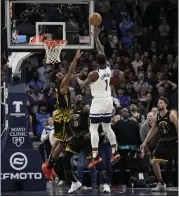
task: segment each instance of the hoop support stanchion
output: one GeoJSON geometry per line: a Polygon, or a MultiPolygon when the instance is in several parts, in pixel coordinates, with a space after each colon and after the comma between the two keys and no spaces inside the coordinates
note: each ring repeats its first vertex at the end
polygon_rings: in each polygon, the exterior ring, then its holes
{"type": "Polygon", "coordinates": [[[39,151],[33,149],[27,125],[27,118],[28,118],[26,102],[26,84],[22,83],[17,84],[7,83],[5,88],[6,92],[5,118],[5,130],[1,139],[1,158],[3,158],[1,161],[1,191],[7,191],[22,190],[26,191],[41,190],[46,190],[46,181],[41,169],[42,164],[39,151]]]}

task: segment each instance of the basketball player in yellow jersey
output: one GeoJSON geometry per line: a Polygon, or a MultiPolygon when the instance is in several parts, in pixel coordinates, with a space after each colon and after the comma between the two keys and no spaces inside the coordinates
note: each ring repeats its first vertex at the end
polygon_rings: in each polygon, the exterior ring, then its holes
{"type": "Polygon", "coordinates": [[[57,99],[57,108],[53,116],[54,122],[54,131],[55,129],[54,138],[56,139],[56,143],[52,146],[51,154],[49,160],[45,162],[42,166],[42,169],[46,178],[49,180],[53,181],[55,175],[54,170],[54,166],[56,159],[65,148],[69,138],[72,136],[70,127],[71,107],[71,101],[69,87],[69,83],[75,71],[78,59],[80,58],[82,54],[79,49],[78,49],[72,63],[71,64],[68,72],[66,76],[63,77],[60,73],[56,75],[59,81],[59,85],[56,89],[57,99]]]}

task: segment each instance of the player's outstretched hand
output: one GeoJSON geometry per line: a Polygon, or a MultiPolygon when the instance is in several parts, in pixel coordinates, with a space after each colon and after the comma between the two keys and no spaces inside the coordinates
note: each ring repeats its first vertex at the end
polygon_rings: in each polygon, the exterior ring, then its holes
{"type": "Polygon", "coordinates": [[[76,56],[77,59],[79,59],[83,53],[83,51],[82,53],[80,49],[81,48],[77,49],[76,56]]]}
{"type": "Polygon", "coordinates": [[[91,33],[95,38],[99,37],[100,32],[100,28],[96,26],[95,28],[94,26],[94,33],[91,32],[91,33]]]}

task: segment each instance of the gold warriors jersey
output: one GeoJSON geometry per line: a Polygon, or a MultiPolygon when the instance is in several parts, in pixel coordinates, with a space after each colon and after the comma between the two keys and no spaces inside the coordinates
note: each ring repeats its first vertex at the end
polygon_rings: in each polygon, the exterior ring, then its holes
{"type": "Polygon", "coordinates": [[[57,109],[54,116],[54,121],[59,122],[68,122],[70,121],[71,113],[72,109],[71,111],[71,100],[70,91],[68,88],[67,94],[63,95],[64,94],[61,94],[60,90],[56,89],[56,96],[57,104],[56,102],[57,109]]]}

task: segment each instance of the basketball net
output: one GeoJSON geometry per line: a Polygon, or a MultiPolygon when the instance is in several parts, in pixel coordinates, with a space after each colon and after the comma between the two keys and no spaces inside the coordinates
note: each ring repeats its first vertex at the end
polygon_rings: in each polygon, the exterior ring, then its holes
{"type": "Polygon", "coordinates": [[[61,52],[64,46],[67,46],[65,45],[69,42],[66,40],[45,40],[44,43],[45,48],[46,52],[46,63],[49,64],[54,64],[60,62],[61,62],[60,57],[61,52]]]}

